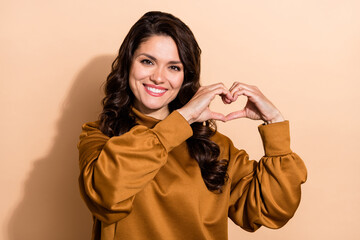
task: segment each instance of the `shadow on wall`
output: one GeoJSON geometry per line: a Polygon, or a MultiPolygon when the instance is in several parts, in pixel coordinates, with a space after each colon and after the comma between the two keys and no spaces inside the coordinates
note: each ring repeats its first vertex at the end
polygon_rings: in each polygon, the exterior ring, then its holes
{"type": "Polygon", "coordinates": [[[78,152],[76,147],[81,129],[81,125],[85,122],[96,120],[100,110],[100,102],[103,95],[101,86],[109,72],[114,56],[98,56],[90,61],[81,71],[78,75],[70,91],[63,108],[63,112],[58,122],[58,134],[48,155],[43,158],[36,160],[33,169],[28,178],[25,184],[24,197],[11,218],[8,229],[10,240],[68,240],[91,239],[92,221],[91,215],[80,196],[77,179],[79,174],[78,159],[78,152]]]}

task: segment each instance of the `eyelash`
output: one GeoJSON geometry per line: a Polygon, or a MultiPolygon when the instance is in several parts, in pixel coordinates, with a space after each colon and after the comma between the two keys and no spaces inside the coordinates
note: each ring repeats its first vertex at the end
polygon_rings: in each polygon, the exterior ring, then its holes
{"type": "Polygon", "coordinates": [[[177,71],[181,71],[181,68],[177,66],[170,66],[171,69],[177,71]]]}
{"type": "MultiPolygon", "coordinates": [[[[140,61],[142,63],[146,65],[153,65],[153,62],[151,60],[147,59],[144,59],[140,61]]],[[[169,68],[172,70],[177,71],[181,71],[181,68],[177,66],[170,66],[169,68]]]]}
{"type": "Polygon", "coordinates": [[[144,59],[140,61],[142,63],[148,65],[152,65],[153,63],[153,62],[147,59],[144,59]]]}

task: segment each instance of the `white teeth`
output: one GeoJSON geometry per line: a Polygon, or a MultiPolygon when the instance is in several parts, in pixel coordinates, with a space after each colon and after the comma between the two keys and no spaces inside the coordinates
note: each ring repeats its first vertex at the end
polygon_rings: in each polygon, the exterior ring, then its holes
{"type": "Polygon", "coordinates": [[[147,86],[146,88],[150,91],[156,93],[163,93],[167,90],[158,89],[150,87],[147,86]]]}

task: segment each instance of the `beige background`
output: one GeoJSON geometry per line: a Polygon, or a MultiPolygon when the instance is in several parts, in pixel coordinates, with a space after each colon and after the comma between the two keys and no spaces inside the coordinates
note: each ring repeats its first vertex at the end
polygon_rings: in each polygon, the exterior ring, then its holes
{"type": "MultiPolygon", "coordinates": [[[[2,112],[0,126],[1,137],[0,144],[1,151],[0,184],[1,193],[0,208],[0,239],[9,240],[67,240],[90,239],[91,218],[78,193],[77,180],[78,173],[76,145],[81,123],[95,119],[99,111],[101,92],[100,86],[109,72],[110,65],[125,35],[131,26],[141,15],[150,10],[161,10],[173,13],[187,23],[194,32],[203,51],[202,60],[202,84],[208,84],[223,81],[229,88],[233,81],[239,81],[259,86],[291,122],[292,147],[306,162],[309,175],[307,183],[303,187],[302,202],[295,216],[284,228],[275,231],[263,227],[255,233],[248,233],[229,222],[229,239],[360,239],[360,155],[359,128],[360,106],[359,96],[360,82],[360,1],[356,0],[246,1],[144,1],[112,1],[66,0],[62,1],[36,0],[2,1],[0,3],[0,103],[2,112]]],[[[258,159],[263,153],[260,139],[256,127],[261,123],[242,119],[219,125],[219,129],[234,140],[236,145],[247,150],[253,158],[258,159]]],[[[216,110],[227,112],[241,108],[241,101],[225,108],[217,99],[212,107],[216,110]]]]}

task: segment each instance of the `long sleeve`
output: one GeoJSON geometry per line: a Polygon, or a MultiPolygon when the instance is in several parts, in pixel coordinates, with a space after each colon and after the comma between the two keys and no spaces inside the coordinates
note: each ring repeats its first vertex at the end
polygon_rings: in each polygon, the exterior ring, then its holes
{"type": "Polygon", "coordinates": [[[293,216],[300,202],[301,190],[300,185],[306,181],[307,173],[306,167],[300,157],[291,151],[290,147],[289,126],[288,121],[258,127],[263,141],[265,155],[259,162],[251,160],[245,151],[236,149],[231,142],[221,157],[229,157],[230,161],[229,166],[229,176],[231,183],[230,198],[228,215],[239,226],[248,231],[254,231],[263,225],[272,228],[280,228],[293,216]]]}
{"type": "Polygon", "coordinates": [[[166,163],[168,154],[172,149],[182,143],[192,135],[192,129],[183,117],[176,110],[165,119],[156,124],[152,129],[142,125],[138,125],[134,127],[128,132],[122,135],[109,138],[100,132],[96,123],[87,124],[83,125],[83,130],[80,136],[80,141],[78,145],[79,153],[80,176],[79,179],[80,191],[84,200],[94,216],[101,221],[110,224],[118,221],[128,215],[132,208],[132,203],[137,193],[141,191],[156,175],[160,168],[166,163]]]}

